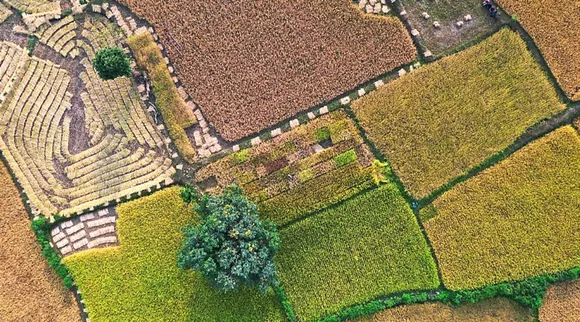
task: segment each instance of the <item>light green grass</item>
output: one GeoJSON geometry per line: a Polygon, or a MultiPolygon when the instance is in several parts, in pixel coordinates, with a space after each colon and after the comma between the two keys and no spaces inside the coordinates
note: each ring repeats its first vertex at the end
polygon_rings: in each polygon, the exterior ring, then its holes
{"type": "Polygon", "coordinates": [[[177,254],[182,238],[181,227],[195,222],[193,211],[186,207],[178,195],[179,187],[174,187],[158,192],[153,195],[123,204],[116,209],[119,215],[118,228],[120,247],[90,250],[65,258],[64,262],[72,273],[85,301],[92,322],[105,321],[256,321],[280,321],[284,319],[273,292],[266,295],[247,289],[232,293],[224,293],[212,289],[200,275],[191,271],[185,271],[177,268],[177,254]]]}
{"type": "Polygon", "coordinates": [[[505,160],[445,193],[433,202],[436,209],[435,217],[426,221],[424,225],[439,262],[445,286],[453,290],[474,288],[506,281],[520,280],[538,275],[569,269],[580,265],[580,137],[572,127],[566,126],[530,144],[505,160]]]}
{"type": "Polygon", "coordinates": [[[388,184],[351,199],[340,205],[297,223],[281,231],[282,247],[276,259],[280,277],[289,299],[301,321],[306,321],[318,318],[337,311],[345,307],[370,300],[380,296],[407,290],[432,289],[439,285],[435,263],[417,222],[409,206],[401,196],[395,186],[388,184]]]}

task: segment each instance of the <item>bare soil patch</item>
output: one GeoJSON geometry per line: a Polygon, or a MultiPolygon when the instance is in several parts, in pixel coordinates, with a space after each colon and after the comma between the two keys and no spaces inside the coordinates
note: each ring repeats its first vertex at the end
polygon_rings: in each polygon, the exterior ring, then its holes
{"type": "Polygon", "coordinates": [[[81,321],[80,314],[72,293],[64,288],[61,281],[42,256],[40,249],[30,228],[29,219],[17,189],[14,185],[8,172],[4,165],[0,164],[0,215],[0,320],[5,321],[32,321],[65,322],[81,321]]]}
{"type": "Polygon", "coordinates": [[[549,288],[539,312],[539,320],[542,322],[576,322],[580,321],[580,281],[576,280],[571,282],[555,285],[549,288]]]}
{"type": "Polygon", "coordinates": [[[303,110],[332,99],[366,81],[413,60],[416,52],[411,40],[400,21],[396,18],[365,15],[348,0],[332,1],[255,1],[251,0],[231,1],[184,1],[122,0],[133,10],[155,26],[182,81],[191,95],[224,139],[234,141],[273,125],[303,110]]]}

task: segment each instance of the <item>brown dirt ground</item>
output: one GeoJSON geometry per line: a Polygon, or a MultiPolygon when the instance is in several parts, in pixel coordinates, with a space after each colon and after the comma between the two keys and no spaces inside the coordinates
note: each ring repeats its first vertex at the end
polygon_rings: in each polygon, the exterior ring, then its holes
{"type": "Polygon", "coordinates": [[[12,321],[16,322],[31,321],[56,322],[65,322],[80,321],[80,313],[72,293],[64,288],[62,282],[41,255],[40,249],[30,228],[30,222],[24,206],[7,170],[4,165],[0,164],[0,228],[0,321],[5,322],[12,321]]]}
{"type": "Polygon", "coordinates": [[[273,125],[304,110],[334,98],[364,82],[411,61],[416,57],[416,51],[402,23],[396,18],[365,15],[348,0],[332,1],[319,0],[295,1],[218,0],[214,1],[148,0],[122,0],[137,14],[154,25],[175,65],[180,79],[218,132],[228,141],[235,141],[273,125]]]}
{"type": "Polygon", "coordinates": [[[535,320],[529,311],[510,300],[502,298],[496,298],[472,304],[468,304],[453,308],[440,303],[431,303],[402,306],[397,307],[383,311],[370,318],[359,319],[358,322],[422,322],[426,321],[435,322],[530,322],[535,320]]]}
{"type": "Polygon", "coordinates": [[[580,322],[580,280],[573,281],[555,285],[549,288],[539,312],[539,320],[542,322],[580,322]]]}

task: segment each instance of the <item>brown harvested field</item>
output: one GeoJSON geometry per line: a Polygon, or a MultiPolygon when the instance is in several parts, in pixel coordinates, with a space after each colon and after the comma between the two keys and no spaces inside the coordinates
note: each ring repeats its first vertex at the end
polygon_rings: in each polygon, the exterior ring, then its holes
{"type": "Polygon", "coordinates": [[[573,281],[555,285],[549,288],[543,301],[543,305],[540,309],[539,314],[539,318],[540,322],[576,322],[580,321],[580,280],[573,281]]]}
{"type": "Polygon", "coordinates": [[[41,254],[40,248],[30,228],[30,223],[24,206],[7,170],[4,165],[0,164],[0,228],[0,322],[15,321],[71,322],[80,320],[80,314],[72,293],[63,287],[63,283],[49,266],[41,254]]]}
{"type": "Polygon", "coordinates": [[[573,100],[580,100],[580,24],[578,20],[580,16],[580,1],[576,0],[498,0],[499,4],[510,14],[517,16],[518,20],[530,34],[541,51],[551,70],[566,94],[573,100]]]}
{"type": "Polygon", "coordinates": [[[505,298],[496,298],[472,304],[466,304],[455,308],[439,303],[430,303],[401,306],[386,310],[368,318],[359,319],[358,322],[421,322],[425,321],[436,322],[530,322],[535,320],[530,311],[505,298]]]}
{"type": "Polygon", "coordinates": [[[402,23],[396,18],[365,15],[348,0],[330,1],[317,0],[305,1],[289,1],[281,0],[267,1],[245,0],[233,1],[121,0],[134,11],[154,25],[176,67],[180,79],[209,120],[225,140],[234,141],[273,125],[299,112],[329,100],[365,82],[416,58],[416,50],[402,23]]]}

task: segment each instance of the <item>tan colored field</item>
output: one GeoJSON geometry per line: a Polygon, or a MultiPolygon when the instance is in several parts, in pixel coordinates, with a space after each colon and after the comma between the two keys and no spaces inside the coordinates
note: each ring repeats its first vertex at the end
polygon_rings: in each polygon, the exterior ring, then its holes
{"type": "Polygon", "coordinates": [[[138,0],[121,0],[136,13],[153,24],[175,66],[181,81],[212,124],[225,140],[234,141],[273,125],[299,112],[329,100],[369,80],[415,59],[416,51],[411,38],[398,18],[365,15],[348,0],[329,1],[323,0],[297,1],[276,0],[264,1],[246,0],[226,1],[138,0]]]}
{"type": "Polygon", "coordinates": [[[4,165],[0,163],[0,228],[0,321],[5,322],[12,321],[16,322],[29,321],[56,322],[65,322],[80,321],[80,314],[72,293],[64,288],[62,282],[51,269],[41,254],[40,249],[30,228],[28,216],[20,198],[18,191],[14,185],[8,172],[4,165]]]}
{"type": "Polygon", "coordinates": [[[479,302],[474,304],[468,304],[455,308],[439,303],[430,303],[405,306],[401,306],[381,312],[372,317],[358,320],[358,322],[422,322],[426,321],[435,322],[521,322],[534,321],[534,318],[528,310],[505,298],[497,298],[479,302]]]}
{"type": "Polygon", "coordinates": [[[555,285],[549,288],[539,312],[539,318],[540,322],[576,322],[580,321],[580,280],[555,285]]]}
{"type": "Polygon", "coordinates": [[[499,4],[510,14],[515,15],[523,26],[530,34],[541,51],[550,68],[566,94],[574,100],[580,100],[580,24],[577,20],[580,16],[580,0],[537,0],[533,1],[525,0],[498,0],[499,4]]]}

